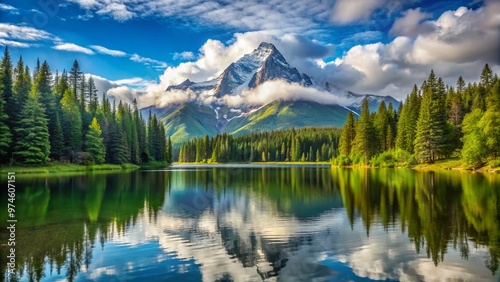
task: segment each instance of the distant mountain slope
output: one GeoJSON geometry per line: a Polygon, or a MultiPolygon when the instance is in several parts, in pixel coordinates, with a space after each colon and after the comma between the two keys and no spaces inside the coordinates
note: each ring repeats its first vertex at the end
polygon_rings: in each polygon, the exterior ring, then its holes
{"type": "Polygon", "coordinates": [[[192,138],[205,136],[207,134],[211,136],[215,135],[219,132],[216,127],[217,121],[214,110],[206,106],[198,105],[194,103],[186,103],[181,105],[173,111],[161,119],[161,120],[165,125],[166,136],[171,136],[173,143],[182,143],[192,138]]]}
{"type": "MultiPolygon", "coordinates": [[[[186,91],[186,95],[196,94],[198,98],[185,103],[158,108],[150,107],[141,111],[146,118],[149,111],[155,114],[165,123],[166,133],[177,144],[193,138],[225,132],[235,134],[295,127],[304,127],[343,126],[349,109],[357,113],[362,101],[365,97],[369,100],[370,110],[375,111],[383,100],[388,105],[390,101],[396,110],[400,103],[391,96],[362,95],[343,90],[330,85],[326,82],[319,82],[305,74],[301,73],[289,64],[281,53],[272,44],[263,42],[252,52],[243,56],[238,60],[232,63],[215,79],[202,82],[194,82],[187,80],[177,85],[172,85],[167,88],[164,95],[170,95],[175,91],[186,91]],[[311,93],[322,93],[322,95],[332,95],[332,101],[342,101],[343,105],[328,105],[312,102],[310,97],[296,98],[291,101],[281,97],[263,106],[245,104],[242,93],[248,98],[256,94],[252,91],[267,82],[277,81],[282,81],[305,90],[312,89],[311,93]],[[241,99],[241,104],[229,106],[228,100],[234,98],[241,99]]],[[[278,93],[283,89],[276,89],[278,93]]],[[[273,95],[272,91],[266,95],[273,95]]]]}
{"type": "Polygon", "coordinates": [[[233,134],[244,134],[252,132],[267,131],[297,127],[341,127],[345,122],[349,109],[336,105],[323,105],[318,103],[306,101],[275,101],[259,109],[244,117],[231,120],[223,131],[233,134]]]}

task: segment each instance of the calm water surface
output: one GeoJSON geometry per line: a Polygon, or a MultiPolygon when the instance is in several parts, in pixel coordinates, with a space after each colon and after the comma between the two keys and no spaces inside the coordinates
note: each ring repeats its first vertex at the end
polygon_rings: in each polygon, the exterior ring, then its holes
{"type": "MultiPolygon", "coordinates": [[[[16,248],[18,273],[6,274],[6,213],[1,213],[1,270],[6,281],[241,281],[499,281],[500,243],[500,176],[453,172],[417,172],[409,170],[377,169],[351,169],[312,167],[175,167],[166,171],[140,171],[128,173],[18,178],[16,248]]],[[[6,200],[3,195],[1,207],[6,207],[6,200]]]]}

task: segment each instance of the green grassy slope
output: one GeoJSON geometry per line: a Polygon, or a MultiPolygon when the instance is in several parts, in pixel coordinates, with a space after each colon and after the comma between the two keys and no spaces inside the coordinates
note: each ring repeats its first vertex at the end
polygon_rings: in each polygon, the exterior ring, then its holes
{"type": "Polygon", "coordinates": [[[179,144],[185,142],[192,138],[205,136],[207,134],[212,136],[217,134],[216,124],[217,122],[215,115],[214,110],[206,106],[194,104],[195,103],[187,103],[182,105],[160,120],[165,124],[166,135],[171,137],[173,144],[179,144]]]}
{"type": "Polygon", "coordinates": [[[288,102],[276,101],[269,104],[248,116],[231,120],[223,131],[233,134],[246,134],[251,132],[266,131],[290,128],[309,127],[342,127],[348,114],[348,110],[338,105],[324,105],[312,102],[302,101],[288,102]]]}

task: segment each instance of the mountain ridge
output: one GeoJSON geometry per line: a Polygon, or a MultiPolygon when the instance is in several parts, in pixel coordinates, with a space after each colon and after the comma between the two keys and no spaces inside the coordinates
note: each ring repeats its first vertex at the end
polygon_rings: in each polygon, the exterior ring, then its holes
{"type": "Polygon", "coordinates": [[[155,113],[161,117],[161,121],[165,124],[166,134],[172,137],[173,143],[178,144],[193,138],[220,133],[241,134],[272,129],[284,129],[292,127],[320,127],[329,126],[342,127],[349,110],[358,113],[360,104],[365,97],[369,99],[371,110],[375,110],[381,102],[392,103],[395,109],[400,102],[390,96],[382,96],[358,94],[331,86],[327,82],[321,83],[290,65],[274,44],[263,42],[250,53],[231,63],[216,79],[200,82],[194,82],[188,79],[179,84],[168,86],[165,91],[165,96],[174,91],[190,91],[196,94],[197,98],[184,103],[154,109],[155,113]],[[279,91],[287,91],[282,89],[271,90],[271,101],[257,105],[244,103],[244,99],[251,95],[256,95],[255,91],[266,84],[280,81],[298,88],[300,98],[283,99],[276,95],[279,91]],[[305,91],[312,89],[326,93],[325,97],[349,102],[344,105],[338,103],[322,104],[311,100],[306,93],[300,93],[301,89],[305,91]],[[230,105],[227,101],[233,99],[242,101],[238,106],[230,105]]]}

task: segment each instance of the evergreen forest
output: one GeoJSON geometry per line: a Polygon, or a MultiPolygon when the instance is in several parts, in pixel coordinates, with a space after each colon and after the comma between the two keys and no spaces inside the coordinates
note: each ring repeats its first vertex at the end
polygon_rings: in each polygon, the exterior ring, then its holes
{"type": "Polygon", "coordinates": [[[110,102],[104,93],[100,100],[92,76],[85,76],[80,67],[78,61],[74,61],[69,72],[65,71],[53,74],[48,63],[37,60],[33,73],[20,57],[14,68],[9,50],[5,47],[0,65],[0,159],[3,164],[42,165],[50,161],[60,161],[65,163],[88,164],[122,164],[126,163],[141,164],[152,162],[171,162],[171,144],[165,136],[165,129],[155,115],[149,114],[146,121],[141,115],[135,100],[132,106],[122,102],[110,102]]]}
{"type": "Polygon", "coordinates": [[[460,75],[455,86],[445,85],[444,81],[432,71],[419,88],[416,84],[406,99],[397,109],[391,104],[387,105],[382,101],[376,112],[370,112],[368,100],[363,101],[359,115],[354,111],[349,112],[346,122],[342,130],[331,128],[306,128],[281,130],[237,136],[224,134],[213,137],[196,138],[185,143],[174,152],[174,158],[180,162],[306,162],[331,161],[336,165],[410,166],[421,163],[433,163],[439,160],[452,159],[460,159],[469,166],[479,167],[489,162],[493,167],[500,166],[500,86],[500,80],[487,63],[483,69],[478,83],[466,83],[460,75]]]}
{"type": "Polygon", "coordinates": [[[479,83],[466,83],[460,75],[455,86],[445,85],[444,81],[432,71],[427,79],[420,87],[416,85],[397,111],[381,103],[377,112],[370,113],[367,101],[363,102],[359,119],[350,112],[343,128],[339,144],[339,156],[335,159],[335,163],[342,165],[357,164],[379,166],[393,166],[397,164],[412,165],[422,163],[428,164],[451,158],[462,160],[464,164],[478,168],[489,162],[494,167],[500,166],[500,85],[500,80],[487,63],[481,72],[479,83]]]}

